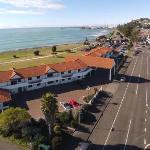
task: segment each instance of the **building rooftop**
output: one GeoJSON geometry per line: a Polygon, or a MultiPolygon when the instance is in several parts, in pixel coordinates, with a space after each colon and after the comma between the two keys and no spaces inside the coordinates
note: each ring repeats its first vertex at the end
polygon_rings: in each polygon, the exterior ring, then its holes
{"type": "Polygon", "coordinates": [[[0,103],[8,102],[11,101],[11,97],[10,92],[6,90],[0,89],[0,103]]]}

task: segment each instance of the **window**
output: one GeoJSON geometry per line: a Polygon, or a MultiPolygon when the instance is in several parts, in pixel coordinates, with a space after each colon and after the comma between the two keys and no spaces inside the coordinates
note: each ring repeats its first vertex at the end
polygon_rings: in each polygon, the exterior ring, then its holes
{"type": "Polygon", "coordinates": [[[78,73],[79,72],[82,70],[78,69],[78,73]]]}
{"type": "Polygon", "coordinates": [[[61,74],[64,74],[64,72],[61,72],[61,74]]]}
{"type": "Polygon", "coordinates": [[[71,73],[71,71],[68,71],[68,73],[71,73]]]}
{"type": "Polygon", "coordinates": [[[81,76],[78,76],[78,78],[81,78],[81,76]]]}
{"type": "Polygon", "coordinates": [[[13,85],[17,84],[17,81],[11,81],[11,85],[13,85]]]}
{"type": "Polygon", "coordinates": [[[71,80],[71,78],[68,78],[68,80],[71,80]]]}
{"type": "Polygon", "coordinates": [[[65,81],[65,79],[62,79],[62,81],[65,81]]]}
{"type": "Polygon", "coordinates": [[[31,76],[30,78],[29,76],[28,80],[32,80],[31,76]]]}
{"type": "Polygon", "coordinates": [[[31,85],[27,86],[30,88],[33,86],[31,85]]]}
{"type": "Polygon", "coordinates": [[[42,84],[38,83],[37,86],[40,86],[42,84]]]}
{"type": "Polygon", "coordinates": [[[21,82],[21,79],[18,79],[18,82],[21,82]]]}
{"type": "Polygon", "coordinates": [[[37,79],[40,79],[40,76],[37,76],[37,79]]]}
{"type": "Polygon", "coordinates": [[[48,84],[50,84],[54,83],[54,81],[49,81],[48,84]]]}
{"type": "Polygon", "coordinates": [[[58,82],[58,80],[55,81],[58,82]]]}
{"type": "Polygon", "coordinates": [[[47,74],[47,77],[52,77],[53,75],[54,74],[51,73],[47,74]]]}

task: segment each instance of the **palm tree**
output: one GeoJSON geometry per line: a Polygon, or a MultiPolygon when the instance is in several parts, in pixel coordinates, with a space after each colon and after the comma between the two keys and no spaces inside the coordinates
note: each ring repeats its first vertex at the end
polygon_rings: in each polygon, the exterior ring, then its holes
{"type": "Polygon", "coordinates": [[[52,136],[53,134],[53,129],[55,121],[55,117],[56,113],[58,110],[57,100],[52,93],[49,92],[45,94],[44,93],[43,98],[41,102],[41,109],[45,117],[45,119],[47,123],[49,130],[49,135],[52,136]]]}

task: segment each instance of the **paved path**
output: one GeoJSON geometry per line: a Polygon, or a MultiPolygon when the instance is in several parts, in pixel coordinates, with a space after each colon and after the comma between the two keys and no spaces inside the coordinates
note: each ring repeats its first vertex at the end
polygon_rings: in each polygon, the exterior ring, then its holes
{"type": "Polygon", "coordinates": [[[5,140],[0,139],[0,150],[21,150],[19,147],[9,142],[3,141],[5,140]]]}

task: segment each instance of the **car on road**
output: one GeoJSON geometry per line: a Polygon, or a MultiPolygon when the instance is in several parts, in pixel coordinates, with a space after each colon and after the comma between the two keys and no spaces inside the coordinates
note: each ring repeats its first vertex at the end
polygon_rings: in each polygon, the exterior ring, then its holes
{"type": "Polygon", "coordinates": [[[71,105],[68,103],[64,102],[60,102],[60,105],[66,110],[71,110],[73,108],[72,105],[71,105]]]}
{"type": "Polygon", "coordinates": [[[125,82],[126,80],[126,78],[125,77],[121,77],[120,80],[121,82],[125,82]]]}
{"type": "Polygon", "coordinates": [[[79,146],[79,150],[90,150],[91,143],[89,142],[81,142],[77,145],[79,146]]]}

